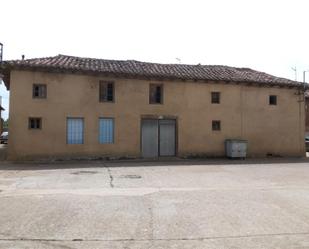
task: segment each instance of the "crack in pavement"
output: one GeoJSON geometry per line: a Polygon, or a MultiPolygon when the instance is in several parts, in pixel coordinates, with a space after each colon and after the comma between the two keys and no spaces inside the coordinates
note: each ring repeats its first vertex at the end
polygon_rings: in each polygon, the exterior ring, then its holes
{"type": "Polygon", "coordinates": [[[138,242],[157,241],[201,241],[206,240],[227,239],[250,238],[264,237],[285,236],[286,236],[309,235],[309,232],[306,232],[302,233],[288,233],[266,234],[254,234],[250,235],[220,236],[199,237],[195,238],[160,238],[138,239],[131,238],[123,239],[82,239],[78,238],[70,239],[60,239],[26,238],[0,238],[0,241],[23,241],[28,242],[26,241],[58,242],[125,242],[134,241],[138,242]]]}
{"type": "Polygon", "coordinates": [[[114,186],[113,182],[114,178],[112,174],[111,169],[104,163],[103,162],[103,166],[106,168],[109,175],[110,180],[109,184],[110,182],[110,187],[113,188],[114,188],[114,186]]]}

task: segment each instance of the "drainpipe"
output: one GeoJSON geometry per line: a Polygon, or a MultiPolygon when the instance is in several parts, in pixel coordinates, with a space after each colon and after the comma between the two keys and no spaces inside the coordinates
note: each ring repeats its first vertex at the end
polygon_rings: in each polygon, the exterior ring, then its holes
{"type": "Polygon", "coordinates": [[[240,119],[241,129],[241,135],[240,133],[241,137],[239,138],[244,139],[244,133],[243,128],[244,130],[243,123],[243,118],[244,120],[243,113],[243,92],[244,90],[242,84],[240,87],[240,117],[241,115],[240,119]]]}
{"type": "MultiPolygon", "coordinates": [[[[300,148],[303,148],[305,142],[304,140],[305,138],[301,135],[303,135],[302,130],[302,121],[301,112],[302,110],[301,106],[301,102],[304,102],[304,107],[303,112],[305,116],[306,110],[305,112],[305,107],[306,103],[305,100],[306,84],[307,86],[306,79],[306,73],[309,72],[309,70],[304,70],[306,71],[303,71],[303,93],[302,95],[300,91],[299,100],[299,118],[300,140],[300,148]],[[303,95],[303,97],[300,96],[303,95]]],[[[304,124],[303,124],[304,126],[306,125],[304,124]]]]}

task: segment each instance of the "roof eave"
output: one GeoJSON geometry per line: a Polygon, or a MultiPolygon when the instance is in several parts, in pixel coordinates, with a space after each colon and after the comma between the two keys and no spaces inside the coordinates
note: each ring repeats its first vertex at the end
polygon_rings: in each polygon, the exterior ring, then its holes
{"type": "Polygon", "coordinates": [[[226,83],[237,84],[254,85],[262,87],[273,87],[294,88],[308,90],[309,86],[304,85],[299,82],[284,83],[276,82],[247,81],[229,80],[210,79],[188,78],[184,78],[173,76],[166,76],[152,75],[154,76],[146,75],[142,75],[135,73],[122,73],[108,72],[104,72],[93,70],[54,67],[46,66],[20,65],[5,64],[7,65],[0,67],[0,73],[2,72],[3,76],[3,80],[8,91],[10,88],[10,74],[12,70],[36,71],[39,72],[63,73],[76,74],[84,74],[88,75],[109,77],[122,78],[136,79],[149,80],[160,80],[158,81],[170,80],[174,81],[177,80],[181,81],[200,82],[206,82],[204,83],[213,82],[224,82],[226,83]]]}

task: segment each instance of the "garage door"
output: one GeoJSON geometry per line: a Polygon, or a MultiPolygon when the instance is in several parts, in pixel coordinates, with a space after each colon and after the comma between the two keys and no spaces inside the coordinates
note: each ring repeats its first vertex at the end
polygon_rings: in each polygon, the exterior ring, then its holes
{"type": "Polygon", "coordinates": [[[146,158],[162,156],[175,156],[176,148],[175,144],[176,138],[175,120],[162,120],[146,119],[142,119],[142,140],[141,138],[142,145],[142,156],[146,158]]]}
{"type": "Polygon", "coordinates": [[[157,157],[158,155],[158,120],[142,120],[142,156],[145,157],[157,157]]]}
{"type": "Polygon", "coordinates": [[[159,123],[159,152],[160,156],[175,156],[175,120],[160,120],[159,123]]]}

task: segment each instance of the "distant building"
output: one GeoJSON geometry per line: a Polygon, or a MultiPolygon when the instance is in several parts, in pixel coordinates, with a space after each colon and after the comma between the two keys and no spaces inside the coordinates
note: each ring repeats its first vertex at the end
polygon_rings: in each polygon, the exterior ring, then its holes
{"type": "Polygon", "coordinates": [[[224,156],[224,139],[244,139],[248,141],[248,155],[252,157],[271,155],[286,156],[304,156],[305,108],[303,97],[303,87],[301,83],[245,68],[222,66],[146,63],[135,61],[126,61],[106,60],[59,55],[54,57],[9,61],[5,61],[1,71],[4,75],[4,81],[10,92],[10,136],[8,155],[10,159],[20,159],[41,157],[80,156],[145,157],[204,155],[202,156],[224,156]]]}

